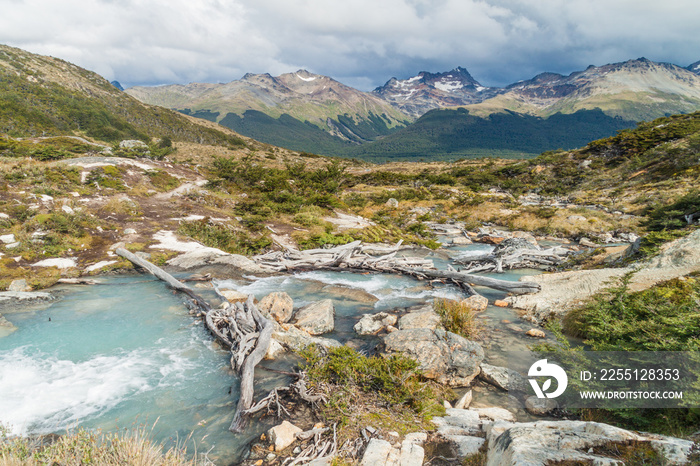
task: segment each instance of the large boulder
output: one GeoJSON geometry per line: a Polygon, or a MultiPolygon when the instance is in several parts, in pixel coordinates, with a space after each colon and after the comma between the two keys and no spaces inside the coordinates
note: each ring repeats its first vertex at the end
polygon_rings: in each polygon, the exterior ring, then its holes
{"type": "Polygon", "coordinates": [[[282,323],[288,322],[293,313],[293,299],[285,292],[273,292],[260,300],[258,307],[264,315],[266,314],[275,319],[277,322],[282,323]]]}
{"type": "Polygon", "coordinates": [[[416,328],[412,329],[395,331],[383,337],[386,354],[402,353],[414,359],[420,364],[420,368],[426,377],[433,379],[440,383],[452,386],[468,386],[480,371],[479,367],[484,357],[483,348],[477,343],[469,340],[456,334],[439,329],[416,328]]]}
{"type": "Polygon", "coordinates": [[[246,302],[248,298],[247,294],[234,290],[227,289],[219,290],[219,292],[227,301],[231,303],[242,302],[246,302]]]}
{"type": "Polygon", "coordinates": [[[542,421],[527,423],[511,423],[497,420],[487,431],[488,450],[487,459],[487,466],[531,465],[533,466],[564,463],[571,464],[618,464],[618,462],[606,456],[603,451],[614,449],[615,445],[645,444],[662,454],[668,459],[668,464],[687,464],[688,455],[693,445],[691,441],[651,434],[639,434],[601,423],[580,421],[542,421]]]}
{"type": "Polygon", "coordinates": [[[326,299],[303,307],[296,311],[292,321],[296,326],[312,335],[318,335],[330,332],[334,329],[335,309],[332,300],[326,299]]]}
{"type": "Polygon", "coordinates": [[[377,333],[388,326],[393,326],[397,321],[397,316],[384,312],[380,312],[375,314],[363,314],[363,316],[354,327],[355,332],[361,335],[369,335],[377,333]]]}
{"type": "Polygon", "coordinates": [[[414,310],[403,316],[399,319],[399,329],[404,330],[420,328],[425,328],[433,330],[437,328],[441,325],[441,320],[439,315],[433,310],[432,305],[428,305],[415,310],[414,310]]]}

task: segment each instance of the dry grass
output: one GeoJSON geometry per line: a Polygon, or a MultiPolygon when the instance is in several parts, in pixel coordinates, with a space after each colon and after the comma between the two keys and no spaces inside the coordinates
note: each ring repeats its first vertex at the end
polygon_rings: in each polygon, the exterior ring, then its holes
{"type": "Polygon", "coordinates": [[[476,313],[468,306],[461,301],[457,301],[441,298],[434,300],[433,305],[435,311],[440,315],[442,324],[447,330],[467,338],[476,338],[481,330],[481,326],[476,317],[476,313]]]}
{"type": "MultiPolygon", "coordinates": [[[[53,441],[19,438],[8,438],[0,431],[0,466],[36,466],[40,465],[79,466],[89,465],[124,466],[174,466],[197,465],[197,459],[190,459],[181,445],[165,450],[162,444],[151,441],[151,433],[142,427],[115,433],[104,434],[94,431],[79,429],[57,438],[53,441]]],[[[211,464],[207,459],[199,464],[211,464]]]]}

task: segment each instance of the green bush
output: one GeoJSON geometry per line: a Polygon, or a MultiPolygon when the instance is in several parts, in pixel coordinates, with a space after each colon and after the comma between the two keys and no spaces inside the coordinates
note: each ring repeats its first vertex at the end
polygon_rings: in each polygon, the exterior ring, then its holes
{"type": "Polygon", "coordinates": [[[198,221],[181,223],[177,233],[188,236],[198,241],[207,246],[217,248],[230,253],[249,255],[258,253],[272,244],[267,236],[263,236],[256,238],[251,237],[246,233],[241,231],[237,231],[228,225],[222,224],[210,224],[208,217],[198,221]]]}

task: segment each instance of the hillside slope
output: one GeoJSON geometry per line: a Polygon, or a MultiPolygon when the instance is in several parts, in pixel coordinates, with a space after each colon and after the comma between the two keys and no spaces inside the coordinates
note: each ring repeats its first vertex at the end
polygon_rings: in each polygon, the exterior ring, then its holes
{"type": "Polygon", "coordinates": [[[15,137],[69,135],[87,136],[105,142],[114,142],[125,139],[140,139],[148,142],[151,138],[168,137],[173,140],[215,144],[242,144],[243,140],[231,132],[219,130],[208,125],[163,108],[146,105],[120,91],[101,76],[60,59],[33,54],[16,48],[0,45],[0,133],[15,137]]]}
{"type": "Polygon", "coordinates": [[[211,120],[264,142],[275,143],[285,140],[288,147],[311,150],[315,147],[325,150],[341,150],[349,144],[357,144],[373,140],[407,124],[412,119],[376,96],[359,91],[327,77],[301,70],[274,77],[268,74],[246,74],[242,79],[223,84],[193,83],[185,86],[177,85],[129,88],[126,92],[144,102],[179,110],[198,117],[211,120]],[[309,140],[322,142],[309,144],[309,140]]]}

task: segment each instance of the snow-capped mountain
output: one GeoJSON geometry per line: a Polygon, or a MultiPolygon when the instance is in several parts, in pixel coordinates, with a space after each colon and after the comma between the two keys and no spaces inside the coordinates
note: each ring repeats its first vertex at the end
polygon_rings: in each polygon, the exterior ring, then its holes
{"type": "Polygon", "coordinates": [[[618,116],[631,121],[647,120],[670,114],[692,112],[700,109],[700,77],[687,69],[668,63],[657,63],[644,58],[618,63],[609,64],[597,67],[591,65],[586,70],[574,72],[567,76],[555,73],[542,73],[531,79],[509,85],[498,96],[467,107],[473,114],[484,115],[506,110],[545,117],[558,113],[572,113],[578,110],[599,108],[608,116],[618,116]]]}
{"type": "Polygon", "coordinates": [[[373,93],[412,116],[417,117],[432,109],[437,108],[472,104],[482,101],[497,94],[501,90],[483,86],[471,76],[467,70],[460,66],[450,71],[441,73],[420,72],[417,76],[402,80],[391,78],[384,86],[376,88],[373,93]]]}
{"type": "Polygon", "coordinates": [[[687,69],[692,72],[696,74],[700,74],[700,61],[698,61],[690,65],[685,69],[687,69]]]}

